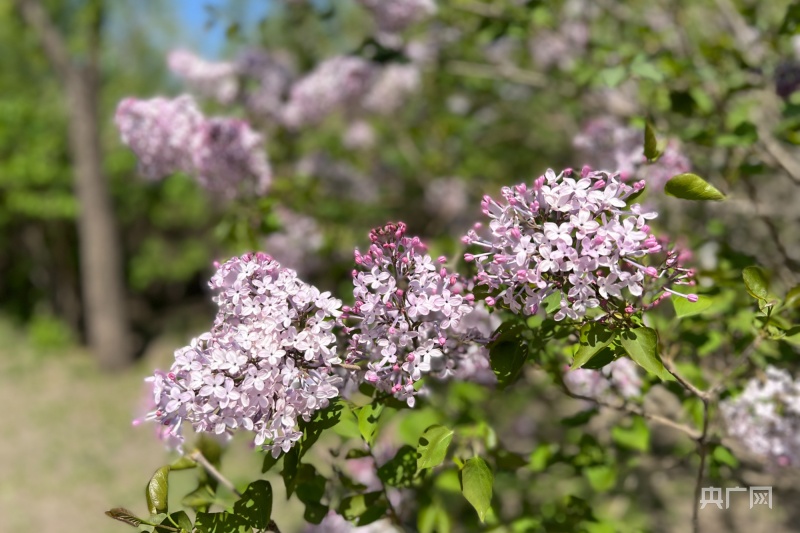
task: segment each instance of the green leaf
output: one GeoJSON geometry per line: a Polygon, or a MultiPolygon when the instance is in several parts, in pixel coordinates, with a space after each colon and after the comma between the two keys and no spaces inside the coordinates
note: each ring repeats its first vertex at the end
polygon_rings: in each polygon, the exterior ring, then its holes
{"type": "Polygon", "coordinates": [[[142,523],[142,519],[136,516],[130,511],[124,508],[114,508],[104,513],[111,518],[125,523],[134,527],[138,527],[142,523]]]}
{"type": "Polygon", "coordinates": [[[654,128],[648,121],[645,125],[644,138],[644,155],[649,160],[655,160],[660,154],[660,153],[657,147],[657,141],[654,128]]]}
{"type": "MultiPolygon", "coordinates": [[[[193,532],[193,528],[191,520],[187,514],[183,511],[177,511],[160,521],[160,525],[170,526],[172,528],[178,527],[187,533],[193,532]]],[[[175,529],[169,529],[161,527],[155,527],[155,533],[173,533],[175,529]]]]}
{"type": "Polygon", "coordinates": [[[169,465],[172,471],[176,471],[194,468],[198,465],[196,462],[188,456],[184,455],[169,465]]]}
{"type": "Polygon", "coordinates": [[[580,331],[580,345],[574,356],[574,360],[570,369],[573,370],[581,367],[600,351],[611,343],[615,337],[615,332],[608,329],[603,325],[595,322],[591,322],[584,325],[580,331]]]}
{"type": "Polygon", "coordinates": [[[445,458],[454,433],[453,430],[441,425],[433,425],[425,430],[418,443],[417,450],[419,456],[417,459],[417,469],[433,468],[441,464],[445,458]]]}
{"type": "Polygon", "coordinates": [[[149,482],[146,488],[146,498],[148,510],[151,515],[168,512],[168,478],[170,470],[170,466],[163,466],[156,471],[149,482]]]}
{"type": "Polygon", "coordinates": [[[351,496],[343,499],[339,508],[339,513],[348,520],[352,521],[357,520],[357,525],[361,526],[366,525],[383,517],[386,513],[388,507],[381,491],[376,491],[368,493],[351,496]]]}
{"type": "Polygon", "coordinates": [[[604,348],[591,358],[591,360],[581,366],[584,369],[588,369],[597,370],[601,369],[613,361],[618,357],[617,351],[623,352],[620,348],[612,345],[604,348]]]}
{"type": "Polygon", "coordinates": [[[358,426],[362,437],[367,444],[371,447],[374,443],[377,433],[379,418],[384,408],[383,404],[373,403],[363,406],[357,410],[358,426]]]}
{"type": "Polygon", "coordinates": [[[197,514],[194,526],[198,533],[252,533],[252,528],[241,518],[233,514],[225,512],[213,513],[206,513],[202,512],[197,514]]]}
{"type": "Polygon", "coordinates": [[[478,514],[480,521],[484,522],[486,514],[490,508],[492,495],[493,475],[487,463],[481,457],[472,457],[466,463],[464,467],[461,471],[461,479],[462,493],[465,498],[475,509],[478,514]]]}
{"type": "Polygon", "coordinates": [[[785,307],[792,308],[800,306],[800,285],[798,285],[788,291],[785,298],[785,307]]]}
{"type": "Polygon", "coordinates": [[[417,453],[415,449],[408,445],[404,445],[398,451],[394,457],[379,468],[377,472],[378,478],[387,485],[395,487],[411,487],[418,470],[417,465],[417,453]]]}
{"type": "Polygon", "coordinates": [[[744,269],[742,275],[748,293],[754,298],[761,300],[766,300],[768,296],[769,282],[762,268],[755,266],[749,266],[744,269]]]}
{"type": "Polygon", "coordinates": [[[619,336],[623,348],[634,361],[646,370],[658,376],[662,379],[669,379],[668,374],[665,370],[658,354],[658,339],[656,331],[653,328],[641,327],[623,333],[619,336]]]}
{"type": "Polygon", "coordinates": [[[237,502],[233,506],[234,513],[243,519],[247,524],[256,529],[266,529],[271,519],[272,503],[272,491],[270,483],[265,480],[257,480],[250,484],[237,502]]]}
{"type": "Polygon", "coordinates": [[[318,473],[315,467],[309,464],[302,464],[297,475],[297,497],[305,506],[304,518],[309,522],[316,524],[320,523],[328,511],[328,506],[320,503],[324,496],[327,479],[318,473]]]}
{"type": "Polygon", "coordinates": [[[585,475],[593,489],[598,492],[606,492],[615,486],[617,478],[617,473],[615,468],[607,465],[597,465],[584,468],[582,473],[585,475]]]}
{"type": "Polygon", "coordinates": [[[719,463],[726,464],[732,468],[736,468],[739,466],[739,462],[736,458],[728,449],[721,445],[717,445],[712,453],[712,457],[719,463]]]}
{"type": "Polygon", "coordinates": [[[685,298],[673,295],[670,299],[674,308],[678,318],[683,318],[699,314],[706,310],[713,305],[714,301],[710,297],[698,295],[698,300],[695,302],[690,302],[685,298]]]}
{"type": "Polygon", "coordinates": [[[280,458],[280,454],[277,458],[272,456],[271,452],[266,452],[262,466],[262,473],[266,473],[273,468],[280,458]]]}
{"type": "Polygon", "coordinates": [[[449,533],[453,527],[449,516],[446,511],[439,502],[437,502],[423,508],[418,514],[417,525],[419,533],[449,533]]]}
{"type": "Polygon", "coordinates": [[[516,321],[507,321],[497,328],[493,336],[493,341],[489,344],[490,364],[498,380],[498,385],[501,390],[508,386],[516,380],[528,356],[527,344],[522,334],[528,329],[524,323],[516,321]]]}
{"type": "Polygon", "coordinates": [[[624,80],[627,75],[627,71],[625,67],[621,65],[602,70],[599,74],[601,80],[609,87],[613,88],[620,84],[624,80]]]}
{"type": "Polygon", "coordinates": [[[612,439],[619,445],[635,450],[645,452],[649,451],[650,437],[650,429],[641,417],[633,417],[633,422],[631,428],[625,428],[618,426],[612,427],[612,439]]]}
{"type": "Polygon", "coordinates": [[[700,201],[720,201],[726,198],[721,192],[698,176],[690,173],[686,173],[675,176],[668,181],[665,186],[665,192],[670,195],[682,199],[700,201]]]}
{"type": "Polygon", "coordinates": [[[181,505],[195,509],[206,509],[215,502],[215,494],[211,488],[207,485],[201,485],[188,494],[181,500],[181,505]]]}
{"type": "Polygon", "coordinates": [[[533,472],[539,472],[544,470],[549,466],[551,458],[554,457],[555,445],[542,443],[537,446],[530,456],[528,466],[533,472]]]}

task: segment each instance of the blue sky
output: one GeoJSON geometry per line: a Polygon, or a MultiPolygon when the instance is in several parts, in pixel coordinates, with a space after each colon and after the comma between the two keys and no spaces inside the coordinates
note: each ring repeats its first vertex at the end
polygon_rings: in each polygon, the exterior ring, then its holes
{"type": "Polygon", "coordinates": [[[226,39],[225,35],[228,22],[235,20],[227,17],[233,16],[231,9],[240,14],[234,19],[241,24],[241,31],[245,34],[250,34],[255,28],[258,22],[269,12],[273,0],[240,0],[236,1],[224,0],[176,0],[174,6],[177,17],[184,30],[184,34],[177,37],[172,47],[183,46],[194,50],[204,57],[211,59],[220,58],[226,39]],[[209,18],[209,8],[218,10],[228,16],[207,28],[209,18]]]}

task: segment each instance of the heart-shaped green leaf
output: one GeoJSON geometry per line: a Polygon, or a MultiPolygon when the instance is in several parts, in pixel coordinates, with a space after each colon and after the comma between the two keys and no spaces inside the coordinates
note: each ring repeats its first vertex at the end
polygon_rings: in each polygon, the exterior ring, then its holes
{"type": "Polygon", "coordinates": [[[161,513],[167,513],[168,509],[168,477],[170,470],[170,466],[163,466],[156,471],[149,482],[146,488],[146,498],[148,510],[152,516],[161,513]]]}
{"type": "Polygon", "coordinates": [[[674,308],[678,318],[683,318],[699,314],[708,309],[713,304],[713,300],[709,297],[705,296],[698,296],[698,300],[695,302],[691,302],[685,298],[673,295],[670,299],[674,308]]]}
{"type": "Polygon", "coordinates": [[[768,296],[769,283],[764,272],[760,267],[754,266],[744,268],[742,275],[748,293],[754,298],[761,300],[766,300],[768,296]]]}

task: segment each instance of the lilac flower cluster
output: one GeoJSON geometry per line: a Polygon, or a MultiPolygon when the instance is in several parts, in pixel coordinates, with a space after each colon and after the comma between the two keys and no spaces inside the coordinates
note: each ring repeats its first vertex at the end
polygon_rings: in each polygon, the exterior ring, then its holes
{"type": "Polygon", "coordinates": [[[644,212],[639,204],[626,205],[626,198],[645,187],[642,181],[630,186],[621,182],[619,175],[586,168],[578,175],[568,168],[559,174],[549,170],[529,187],[524,184],[502,188],[503,202],[498,202],[485,195],[481,208],[491,220],[485,237],[478,235],[483,226],[479,223],[461,240],[466,244],[475,246],[480,251],[465,254],[465,259],[477,266],[476,284],[488,287],[492,294],[485,299],[490,306],[502,301],[513,313],[535,314],[550,295],[559,294],[561,308],[552,316],[557,322],[567,318],[578,321],[584,318],[588,309],[600,307],[603,313],[599,320],[611,321],[655,305],[671,293],[696,302],[697,295],[685,295],[668,288],[672,284],[690,284],[691,271],[681,268],[674,250],[661,254],[664,245],[650,232],[648,221],[656,217],[656,213],[644,212]],[[649,304],[642,303],[646,292],[660,293],[649,304]]]}
{"type": "MultiPolygon", "coordinates": [[[[457,347],[447,341],[452,337],[457,337],[456,329],[464,316],[473,310],[473,295],[461,296],[458,275],[447,271],[442,265],[444,258],[433,260],[418,237],[407,237],[405,224],[399,223],[372,230],[370,234],[371,245],[366,255],[356,251],[355,258],[357,269],[353,272],[355,304],[343,309],[345,317],[357,323],[346,331],[351,334],[346,361],[351,364],[367,361],[366,381],[375,385],[379,390],[390,393],[414,407],[415,384],[425,373],[429,373],[439,359],[451,357],[451,349],[457,347]]],[[[441,365],[443,371],[446,367],[446,363],[441,365]]]]}
{"type": "Polygon", "coordinates": [[[593,167],[616,171],[626,181],[634,177],[645,180],[649,186],[662,187],[672,176],[691,171],[690,161],[683,153],[677,140],[671,138],[664,148],[662,154],[655,163],[648,164],[644,154],[643,133],[640,129],[624,126],[615,118],[606,116],[589,121],[580,134],[575,137],[573,144],[593,167]]]}
{"type": "Polygon", "coordinates": [[[741,394],[737,397],[725,400],[720,405],[720,410],[725,420],[729,434],[738,439],[753,453],[770,458],[779,466],[800,466],[800,379],[793,379],[789,372],[768,365],[763,377],[750,380],[741,394]]]}
{"type": "Polygon", "coordinates": [[[169,52],[167,59],[167,63],[170,70],[185,81],[191,90],[202,96],[214,99],[222,104],[229,104],[235,99],[238,89],[237,67],[234,63],[224,62],[209,62],[184,49],[179,49],[169,52]]]}
{"type": "Polygon", "coordinates": [[[232,196],[243,192],[261,194],[265,193],[271,180],[271,169],[263,150],[263,138],[243,121],[231,118],[205,118],[191,96],[184,95],[174,99],[156,98],[148,100],[125,99],[118,106],[115,117],[115,123],[120,132],[122,142],[135,153],[139,161],[140,172],[148,179],[156,180],[176,172],[185,172],[193,175],[201,185],[210,190],[232,196]]]}
{"type": "Polygon", "coordinates": [[[571,393],[578,395],[598,399],[605,398],[615,391],[625,398],[637,397],[641,394],[642,380],[638,373],[638,367],[632,360],[625,358],[619,358],[604,366],[601,370],[583,369],[567,370],[563,377],[564,383],[571,393]]]}
{"type": "Polygon", "coordinates": [[[382,69],[377,76],[369,91],[364,98],[362,106],[365,110],[383,115],[387,115],[396,112],[404,103],[408,96],[418,91],[421,84],[421,72],[418,66],[411,64],[390,64],[382,69]]]}
{"type": "Polygon", "coordinates": [[[376,66],[364,59],[353,56],[335,56],[320,63],[314,70],[294,84],[291,89],[289,99],[282,112],[283,122],[287,127],[295,129],[318,123],[335,109],[355,106],[369,89],[376,72],[376,66]]]}
{"type": "Polygon", "coordinates": [[[209,285],[217,292],[218,312],[212,329],[192,341],[190,345],[176,351],[174,362],[169,372],[156,372],[149,380],[152,384],[156,409],[147,417],[165,426],[164,435],[180,441],[183,422],[189,422],[197,432],[207,432],[225,436],[238,429],[255,432],[255,444],[272,450],[273,457],[289,450],[302,435],[297,426],[299,420],[307,420],[337,395],[341,380],[332,367],[341,362],[336,353],[336,338],[332,330],[340,314],[341,302],[298,279],[295,272],[283,267],[266,254],[256,253],[234,258],[219,266],[209,285]]]}
{"type": "Polygon", "coordinates": [[[270,53],[260,49],[248,49],[239,56],[236,62],[237,71],[242,81],[242,98],[245,106],[249,111],[257,116],[268,117],[276,120],[280,119],[284,102],[295,76],[294,70],[289,57],[285,54],[277,53],[270,53]]]}
{"type": "Polygon", "coordinates": [[[437,10],[436,3],[432,0],[359,0],[357,1],[371,13],[380,31],[394,33],[402,31],[413,24],[417,23],[435,14],[437,10]]]}

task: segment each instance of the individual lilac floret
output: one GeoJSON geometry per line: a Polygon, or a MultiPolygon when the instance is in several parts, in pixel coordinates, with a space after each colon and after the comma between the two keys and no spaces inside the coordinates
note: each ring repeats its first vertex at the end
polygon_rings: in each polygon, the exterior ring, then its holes
{"type": "Polygon", "coordinates": [[[563,377],[565,384],[571,393],[578,395],[596,399],[603,399],[607,397],[614,391],[625,398],[637,397],[641,394],[642,379],[639,375],[637,366],[631,359],[621,358],[613,361],[605,366],[600,370],[585,369],[581,368],[566,371],[563,377]]]}
{"type": "Polygon", "coordinates": [[[283,122],[287,127],[296,129],[318,123],[337,109],[349,107],[358,103],[369,89],[376,67],[370,62],[356,56],[336,56],[320,63],[314,70],[298,81],[291,88],[289,100],[283,111],[283,122]]]}
{"type": "Polygon", "coordinates": [[[486,232],[479,223],[462,240],[478,249],[464,258],[477,266],[476,285],[489,287],[490,293],[485,300],[489,306],[502,303],[513,312],[528,315],[535,314],[549,296],[556,295],[561,302],[552,319],[582,321],[589,309],[601,307],[597,319],[605,322],[624,321],[633,313],[653,306],[671,294],[696,300],[696,295],[685,295],[668,288],[671,284],[694,283],[688,281],[691,271],[681,268],[674,250],[664,253],[665,244],[650,233],[648,221],[656,217],[656,213],[644,212],[639,204],[626,205],[626,198],[645,187],[642,181],[630,186],[621,182],[619,175],[592,171],[587,166],[579,176],[569,169],[557,174],[550,169],[530,186],[523,184],[502,188],[503,201],[498,202],[485,195],[481,208],[491,221],[486,232]],[[654,295],[649,303],[644,302],[646,294],[654,295]]]}
{"type": "Polygon", "coordinates": [[[190,147],[194,145],[197,134],[205,120],[192,97],[186,94],[175,99],[157,98],[147,100],[125,99],[118,105],[115,116],[115,123],[120,133],[122,142],[129,147],[137,156],[140,173],[147,179],[156,180],[179,171],[190,172],[192,168],[192,156],[190,147]]]}
{"type": "Polygon", "coordinates": [[[449,338],[457,335],[455,331],[463,317],[473,310],[472,296],[459,294],[460,287],[458,275],[447,271],[443,266],[444,258],[434,260],[425,253],[426,248],[418,238],[406,236],[406,224],[399,223],[372,230],[370,234],[371,246],[366,254],[354,252],[357,269],[353,271],[355,304],[344,308],[345,317],[357,323],[347,331],[351,334],[346,363],[368,362],[364,380],[375,385],[379,390],[390,393],[414,407],[415,383],[432,370],[432,360],[450,356],[449,338]]]}
{"type": "Polygon", "coordinates": [[[435,14],[437,10],[436,3],[432,0],[358,0],[358,2],[368,10],[374,18],[379,30],[391,33],[399,32],[414,24],[419,22],[435,14]]]}
{"type": "Polygon", "coordinates": [[[336,397],[341,380],[331,368],[341,362],[336,353],[336,338],[332,331],[340,312],[341,302],[298,279],[294,271],[284,268],[265,253],[256,253],[234,258],[219,266],[209,285],[217,294],[218,312],[212,329],[175,352],[175,360],[169,372],[157,371],[148,381],[152,382],[156,409],[148,416],[164,426],[164,435],[180,441],[183,422],[191,424],[195,431],[227,436],[240,428],[255,433],[255,444],[271,450],[274,457],[289,450],[302,435],[298,428],[299,420],[308,421],[317,410],[324,408],[336,397]]]}
{"type": "Polygon", "coordinates": [[[185,81],[188,87],[194,92],[201,96],[213,99],[223,104],[230,104],[235,98],[238,90],[237,67],[234,63],[226,62],[209,62],[186,50],[180,49],[168,53],[167,62],[170,70],[185,81]]]}
{"type": "Polygon", "coordinates": [[[193,154],[193,160],[197,181],[209,191],[221,193],[230,197],[250,193],[261,195],[266,192],[271,181],[271,169],[263,148],[264,143],[261,135],[250,128],[246,122],[232,118],[213,118],[206,121],[198,133],[198,142],[193,154]]]}
{"type": "Polygon", "coordinates": [[[594,168],[600,168],[619,173],[624,182],[633,178],[644,179],[648,186],[660,188],[664,186],[668,180],[677,175],[691,171],[691,164],[681,150],[680,145],[676,139],[669,139],[657,161],[649,164],[644,154],[644,135],[641,129],[625,126],[613,117],[604,116],[589,121],[580,134],[575,137],[573,145],[581,151],[582,157],[594,168]]]}
{"type": "Polygon", "coordinates": [[[745,447],[755,454],[767,457],[780,466],[800,466],[800,379],[794,380],[787,371],[768,366],[763,377],[751,379],[738,397],[727,399],[721,403],[720,408],[729,433],[740,440],[745,447]]]}

